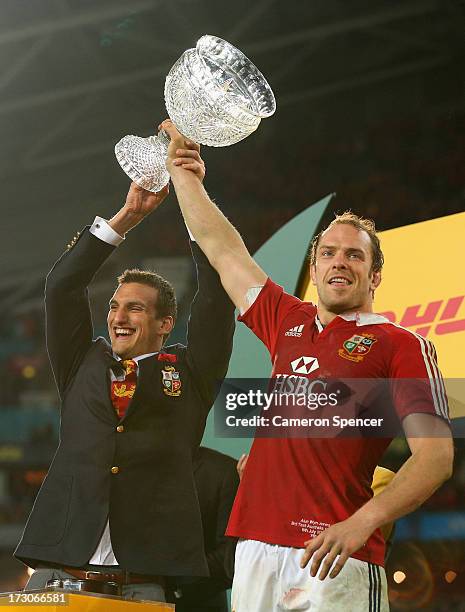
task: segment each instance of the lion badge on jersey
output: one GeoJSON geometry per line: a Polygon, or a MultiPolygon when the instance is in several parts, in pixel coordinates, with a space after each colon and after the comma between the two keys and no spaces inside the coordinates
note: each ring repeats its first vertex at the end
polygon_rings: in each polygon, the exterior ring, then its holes
{"type": "Polygon", "coordinates": [[[343,343],[343,347],[338,350],[339,356],[354,362],[361,362],[377,340],[374,335],[367,333],[355,334],[343,343]]]}
{"type": "Polygon", "coordinates": [[[179,372],[172,366],[166,365],[162,371],[162,378],[163,390],[166,395],[172,397],[177,397],[181,395],[181,390],[182,384],[179,372]]]}

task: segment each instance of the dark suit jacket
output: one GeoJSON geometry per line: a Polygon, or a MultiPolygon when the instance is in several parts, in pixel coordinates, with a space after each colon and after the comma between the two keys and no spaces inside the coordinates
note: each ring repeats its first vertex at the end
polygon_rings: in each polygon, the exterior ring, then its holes
{"type": "Polygon", "coordinates": [[[173,599],[177,612],[227,612],[226,589],[231,587],[234,569],[234,557],[237,540],[224,536],[239,482],[236,466],[237,460],[229,456],[208,448],[200,447],[194,459],[194,476],[200,505],[204,536],[204,542],[210,574],[209,578],[188,579],[178,580],[176,584],[178,597],[173,599]]]}
{"type": "Polygon", "coordinates": [[[202,437],[206,418],[216,392],[216,381],[225,375],[232,345],[233,306],[220,284],[218,276],[196,245],[192,246],[197,265],[199,288],[192,304],[187,347],[179,344],[163,348],[163,353],[140,361],[137,389],[125,416],[120,423],[109,398],[110,368],[116,365],[109,345],[102,337],[94,340],[87,288],[94,275],[115,248],[93,236],[86,228],[74,245],[63,254],[46,278],[47,347],[61,401],[60,443],[47,476],[40,490],[15,555],[33,567],[40,561],[73,566],[85,565],[95,550],[109,516],[112,547],[121,567],[131,572],[166,575],[207,575],[208,571],[204,552],[200,512],[192,473],[192,456],[202,437]],[[179,374],[182,386],[179,396],[167,396],[162,381],[162,370],[173,366],[179,374]],[[111,470],[114,465],[120,469],[115,475],[111,470]],[[118,424],[123,425],[124,431],[117,432],[118,424]]]}

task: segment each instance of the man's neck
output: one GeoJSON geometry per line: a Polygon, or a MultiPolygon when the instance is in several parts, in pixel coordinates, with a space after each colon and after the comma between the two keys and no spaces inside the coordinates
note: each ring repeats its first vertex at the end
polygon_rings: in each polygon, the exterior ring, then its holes
{"type": "Polygon", "coordinates": [[[330,311],[325,308],[319,303],[317,306],[317,315],[319,320],[323,327],[325,327],[333,321],[336,317],[344,315],[359,313],[373,313],[372,307],[367,305],[363,307],[355,308],[350,308],[346,310],[342,310],[339,312],[330,311]]]}

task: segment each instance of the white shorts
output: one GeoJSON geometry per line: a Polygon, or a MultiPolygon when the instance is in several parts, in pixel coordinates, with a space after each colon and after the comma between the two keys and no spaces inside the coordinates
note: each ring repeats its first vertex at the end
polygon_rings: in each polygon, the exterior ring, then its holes
{"type": "Polygon", "coordinates": [[[305,569],[299,568],[304,549],[272,545],[252,540],[239,540],[236,550],[234,579],[232,589],[232,612],[271,612],[287,610],[321,612],[389,612],[387,584],[384,568],[379,566],[352,558],[348,559],[338,576],[332,579],[327,576],[323,581],[310,576],[310,561],[305,569]]]}

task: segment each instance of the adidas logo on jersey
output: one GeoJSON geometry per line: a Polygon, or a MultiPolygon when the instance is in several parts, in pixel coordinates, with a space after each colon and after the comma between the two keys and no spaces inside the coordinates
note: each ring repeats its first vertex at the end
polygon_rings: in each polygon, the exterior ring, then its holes
{"type": "Polygon", "coordinates": [[[300,337],[302,336],[302,333],[304,328],[304,324],[302,324],[292,328],[285,332],[285,336],[300,337]]]}

